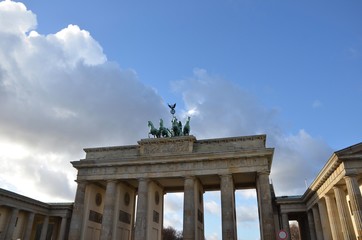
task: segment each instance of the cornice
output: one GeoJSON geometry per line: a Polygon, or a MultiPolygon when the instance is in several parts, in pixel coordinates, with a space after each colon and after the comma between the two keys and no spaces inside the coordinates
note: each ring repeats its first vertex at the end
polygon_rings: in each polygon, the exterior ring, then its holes
{"type": "Polygon", "coordinates": [[[12,192],[4,189],[0,189],[0,203],[5,206],[14,208],[18,208],[20,210],[32,212],[40,214],[45,214],[52,215],[51,212],[54,211],[60,210],[61,211],[66,211],[68,212],[72,210],[73,203],[46,203],[12,192]]]}
{"type": "Polygon", "coordinates": [[[255,135],[236,137],[219,138],[211,139],[207,139],[199,140],[196,142],[200,144],[219,143],[231,142],[248,141],[259,140],[263,140],[265,146],[266,138],[266,134],[261,134],[263,135],[255,135]]]}
{"type": "Polygon", "coordinates": [[[179,162],[191,162],[202,161],[207,160],[208,161],[224,159],[239,159],[255,157],[264,157],[268,159],[270,170],[272,158],[274,153],[274,148],[265,148],[263,149],[257,149],[233,151],[217,152],[206,152],[188,153],[180,154],[154,155],[150,156],[146,155],[140,156],[120,158],[114,158],[94,160],[95,159],[83,159],[79,161],[75,161],[71,162],[72,166],[78,169],[85,168],[100,167],[111,166],[117,167],[118,166],[141,165],[150,164],[163,164],[179,162]]]}
{"type": "Polygon", "coordinates": [[[116,146],[104,147],[86,148],[83,149],[85,153],[98,152],[112,151],[119,150],[127,150],[138,149],[139,147],[139,145],[127,145],[125,146],[116,146]]]}
{"type": "Polygon", "coordinates": [[[193,135],[167,138],[150,138],[142,139],[136,143],[140,144],[138,145],[113,146],[106,147],[102,147],[86,148],[83,149],[86,153],[99,152],[115,151],[120,150],[120,151],[125,150],[138,150],[142,144],[148,144],[161,143],[176,142],[191,141],[197,144],[206,144],[221,143],[240,142],[247,141],[262,140],[264,147],[266,142],[266,134],[261,135],[255,135],[235,137],[219,138],[209,139],[205,139],[197,140],[193,135]]]}

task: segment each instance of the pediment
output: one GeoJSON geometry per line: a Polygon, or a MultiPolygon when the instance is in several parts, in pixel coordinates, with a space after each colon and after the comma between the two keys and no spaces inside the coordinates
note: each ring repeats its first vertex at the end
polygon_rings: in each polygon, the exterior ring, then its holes
{"type": "Polygon", "coordinates": [[[334,153],[339,157],[354,156],[362,156],[362,142],[357,144],[356,144],[346,148],[338,151],[334,153]]]}

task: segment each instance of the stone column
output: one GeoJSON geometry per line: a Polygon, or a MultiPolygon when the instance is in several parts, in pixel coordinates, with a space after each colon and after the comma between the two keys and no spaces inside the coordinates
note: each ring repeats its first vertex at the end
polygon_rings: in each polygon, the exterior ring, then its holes
{"type": "Polygon", "coordinates": [[[291,234],[290,233],[289,218],[287,213],[282,213],[282,229],[286,231],[290,239],[291,234]]]}
{"type": "Polygon", "coordinates": [[[28,215],[26,226],[24,231],[24,235],[23,235],[25,240],[29,240],[31,236],[32,229],[35,215],[33,212],[29,212],[28,215]]]}
{"type": "Polygon", "coordinates": [[[20,209],[14,208],[11,211],[11,213],[6,230],[4,237],[5,240],[9,239],[13,239],[12,238],[14,232],[16,220],[18,216],[19,210],[20,209]]]}
{"type": "Polygon", "coordinates": [[[60,228],[58,234],[57,239],[60,240],[64,240],[65,233],[66,227],[67,218],[66,217],[62,217],[61,220],[60,228]]]}
{"type": "Polygon", "coordinates": [[[319,210],[317,205],[316,205],[312,207],[312,209],[314,220],[315,229],[316,235],[316,239],[319,240],[323,240],[323,234],[321,222],[319,210]]]}
{"type": "Polygon", "coordinates": [[[75,202],[74,202],[72,215],[70,227],[69,232],[69,240],[77,240],[81,239],[81,234],[83,226],[82,227],[84,212],[85,193],[86,187],[86,182],[81,181],[77,181],[78,183],[77,189],[75,197],[75,202]]]}
{"type": "Polygon", "coordinates": [[[264,240],[275,240],[276,236],[275,225],[273,217],[272,200],[269,179],[269,172],[257,172],[257,192],[258,204],[260,207],[259,212],[260,216],[261,239],[264,240]]]}
{"type": "Polygon", "coordinates": [[[184,204],[183,225],[183,239],[186,240],[193,240],[195,239],[196,227],[195,221],[196,221],[195,217],[196,215],[195,210],[196,212],[195,203],[195,190],[194,192],[195,184],[195,177],[191,176],[189,176],[185,178],[184,185],[184,204]]]}
{"type": "Polygon", "coordinates": [[[138,191],[137,210],[136,218],[135,235],[134,240],[146,240],[147,238],[147,233],[148,211],[148,190],[149,180],[144,178],[140,178],[142,179],[139,179],[138,191]]]}
{"type": "Polygon", "coordinates": [[[339,218],[337,208],[334,197],[333,195],[325,195],[326,204],[330,226],[331,231],[333,240],[334,239],[343,239],[343,236],[341,232],[341,227],[339,218]]]}
{"type": "Polygon", "coordinates": [[[116,200],[116,190],[117,182],[113,180],[109,181],[107,181],[104,206],[102,221],[101,236],[100,240],[110,240],[112,239],[114,224],[116,200]]]}
{"type": "Polygon", "coordinates": [[[311,210],[307,210],[308,227],[309,227],[310,238],[311,240],[315,240],[317,239],[316,237],[315,224],[312,212],[311,210]]]}
{"type": "Polygon", "coordinates": [[[318,201],[318,205],[320,217],[323,234],[324,239],[332,239],[332,235],[330,226],[328,213],[326,208],[326,204],[324,198],[323,198],[318,201]]]}
{"type": "Polygon", "coordinates": [[[351,218],[347,204],[346,197],[346,196],[342,188],[338,186],[334,186],[333,189],[335,194],[337,206],[338,211],[341,224],[341,227],[343,235],[345,240],[352,240],[356,239],[355,233],[353,227],[351,218]]]}
{"type": "Polygon", "coordinates": [[[235,190],[232,176],[231,174],[227,174],[225,175],[221,175],[220,177],[221,181],[220,185],[221,193],[221,197],[222,219],[222,239],[225,240],[236,240],[237,238],[236,218],[235,207],[235,190]]]}
{"type": "Polygon", "coordinates": [[[310,233],[308,225],[308,218],[307,214],[306,214],[297,218],[298,226],[299,226],[300,238],[304,240],[305,239],[311,240],[310,233]]]}
{"type": "Polygon", "coordinates": [[[349,197],[350,201],[351,210],[357,232],[357,238],[358,240],[362,239],[362,198],[361,193],[358,182],[356,178],[356,174],[351,174],[349,175],[344,177],[346,184],[349,197]]]}
{"type": "Polygon", "coordinates": [[[44,219],[44,221],[42,227],[41,233],[40,240],[45,240],[47,235],[47,233],[49,222],[49,216],[45,216],[44,219]]]}

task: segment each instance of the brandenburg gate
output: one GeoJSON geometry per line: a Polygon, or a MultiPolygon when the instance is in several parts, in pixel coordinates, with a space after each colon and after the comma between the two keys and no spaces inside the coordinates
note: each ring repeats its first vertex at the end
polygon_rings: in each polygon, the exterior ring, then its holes
{"type": "Polygon", "coordinates": [[[235,197],[235,189],[256,189],[259,215],[260,237],[264,240],[287,239],[290,235],[289,220],[297,220],[302,239],[320,240],[327,239],[362,239],[362,142],[333,153],[317,177],[302,196],[287,196],[275,197],[273,188],[269,181],[274,149],[266,147],[266,135],[260,135],[198,140],[190,134],[189,116],[184,126],[175,116],[175,104],[169,105],[172,116],[172,129],[165,128],[161,118],[159,128],[155,128],[152,122],[147,122],[150,129],[149,138],[139,140],[137,145],[93,148],[84,149],[86,153],[86,158],[71,163],[78,170],[76,195],[74,204],[46,204],[0,188],[0,239],[35,239],[106,240],[162,240],[164,208],[164,197],[165,193],[184,192],[183,223],[183,240],[204,240],[204,192],[218,190],[221,194],[221,220],[223,240],[237,240],[237,231],[235,197]]]}
{"type": "Polygon", "coordinates": [[[90,239],[161,240],[162,234],[164,210],[163,204],[164,194],[174,192],[184,192],[183,223],[183,240],[204,240],[204,207],[203,195],[205,191],[220,190],[221,194],[221,206],[222,240],[237,239],[235,196],[235,189],[256,189],[259,213],[261,239],[268,240],[275,239],[276,234],[274,219],[271,188],[269,178],[274,149],[266,147],[266,135],[200,140],[191,135],[173,137],[141,139],[137,145],[114,147],[106,147],[85,149],[86,155],[85,159],[72,162],[73,166],[78,170],[76,195],[69,232],[69,240],[90,239]]]}

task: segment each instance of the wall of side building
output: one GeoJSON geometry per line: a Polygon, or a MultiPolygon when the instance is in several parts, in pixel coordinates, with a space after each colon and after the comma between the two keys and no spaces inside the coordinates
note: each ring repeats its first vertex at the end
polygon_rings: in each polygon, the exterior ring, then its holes
{"type": "Polygon", "coordinates": [[[295,197],[277,197],[275,202],[279,212],[279,219],[284,230],[290,231],[287,227],[289,220],[296,220],[301,227],[302,239],[315,239],[319,240],[326,239],[362,239],[362,198],[361,194],[362,186],[362,142],[339,151],[335,152],[327,162],[316,178],[303,195],[295,197]]]}
{"type": "Polygon", "coordinates": [[[0,188],[0,240],[17,239],[22,239],[26,240],[31,239],[52,239],[63,240],[68,239],[68,232],[72,210],[73,204],[71,203],[45,203],[17,194],[0,188]]]}

